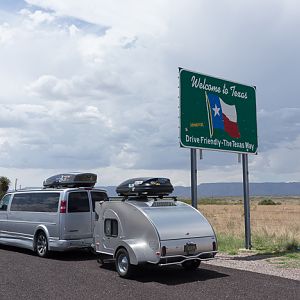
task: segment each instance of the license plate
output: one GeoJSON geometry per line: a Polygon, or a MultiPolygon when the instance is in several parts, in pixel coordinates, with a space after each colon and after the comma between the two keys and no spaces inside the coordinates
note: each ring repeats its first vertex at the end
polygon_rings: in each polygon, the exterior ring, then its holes
{"type": "Polygon", "coordinates": [[[197,248],[195,243],[187,243],[184,247],[184,251],[187,255],[191,255],[194,254],[197,248]]]}

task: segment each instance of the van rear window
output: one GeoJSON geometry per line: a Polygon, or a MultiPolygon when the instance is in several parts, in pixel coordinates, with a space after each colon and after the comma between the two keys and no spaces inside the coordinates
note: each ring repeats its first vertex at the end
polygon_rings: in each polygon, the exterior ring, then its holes
{"type": "Polygon", "coordinates": [[[17,211],[40,212],[57,212],[60,193],[46,193],[42,192],[44,193],[23,193],[15,194],[12,200],[10,211],[17,211]]]}
{"type": "Polygon", "coordinates": [[[71,192],[69,193],[68,202],[68,212],[70,213],[85,212],[89,212],[90,210],[89,200],[87,192],[71,192]]]}
{"type": "Polygon", "coordinates": [[[93,209],[94,212],[95,210],[95,202],[106,201],[108,201],[108,197],[106,193],[104,192],[92,191],[91,194],[93,209]]]}

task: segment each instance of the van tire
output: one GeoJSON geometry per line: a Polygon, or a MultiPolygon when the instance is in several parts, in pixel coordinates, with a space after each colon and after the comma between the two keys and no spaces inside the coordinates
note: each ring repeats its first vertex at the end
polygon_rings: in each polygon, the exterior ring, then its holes
{"type": "Polygon", "coordinates": [[[197,269],[200,265],[200,260],[189,260],[183,263],[182,264],[183,268],[187,271],[193,271],[197,269]]]}
{"type": "Polygon", "coordinates": [[[37,255],[44,258],[49,256],[48,243],[47,237],[43,231],[39,231],[36,238],[36,251],[37,255]]]}
{"type": "Polygon", "coordinates": [[[120,277],[124,278],[128,278],[132,276],[133,272],[134,266],[130,264],[130,259],[127,250],[124,248],[122,248],[117,251],[115,262],[116,269],[120,277]]]}

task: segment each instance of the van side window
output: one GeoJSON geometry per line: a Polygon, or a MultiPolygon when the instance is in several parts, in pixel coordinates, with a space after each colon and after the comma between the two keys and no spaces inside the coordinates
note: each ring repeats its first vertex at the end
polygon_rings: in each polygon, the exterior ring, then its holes
{"type": "Polygon", "coordinates": [[[40,193],[23,193],[15,194],[12,200],[12,202],[10,210],[13,211],[17,211],[40,212],[57,212],[60,193],[47,193],[44,192],[40,193]]]}
{"type": "Polygon", "coordinates": [[[68,198],[68,212],[70,213],[85,212],[89,212],[90,210],[89,200],[87,192],[70,192],[68,198]]]}
{"type": "Polygon", "coordinates": [[[93,209],[94,212],[95,210],[95,202],[106,201],[108,201],[108,197],[106,193],[104,192],[102,192],[92,191],[91,194],[93,209]]]}
{"type": "Polygon", "coordinates": [[[115,219],[105,219],[104,227],[104,231],[106,236],[117,237],[118,235],[118,221],[115,219]]]}
{"type": "Polygon", "coordinates": [[[0,202],[0,210],[5,211],[7,210],[8,205],[11,195],[9,194],[7,195],[5,195],[0,202]]]}

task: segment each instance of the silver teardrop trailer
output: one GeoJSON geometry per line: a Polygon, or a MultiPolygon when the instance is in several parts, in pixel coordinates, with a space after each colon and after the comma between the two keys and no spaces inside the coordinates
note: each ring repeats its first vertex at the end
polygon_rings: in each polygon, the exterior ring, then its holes
{"type": "Polygon", "coordinates": [[[112,198],[108,201],[97,202],[95,207],[96,217],[94,232],[94,246],[99,258],[98,262],[103,263],[107,260],[114,260],[117,271],[121,277],[128,277],[133,274],[134,267],[145,263],[161,266],[178,264],[188,270],[194,270],[198,268],[201,261],[213,259],[217,251],[217,241],[213,228],[207,220],[198,210],[187,204],[167,195],[174,190],[168,178],[135,178],[126,181],[117,187],[117,192],[121,197],[112,198]]]}

